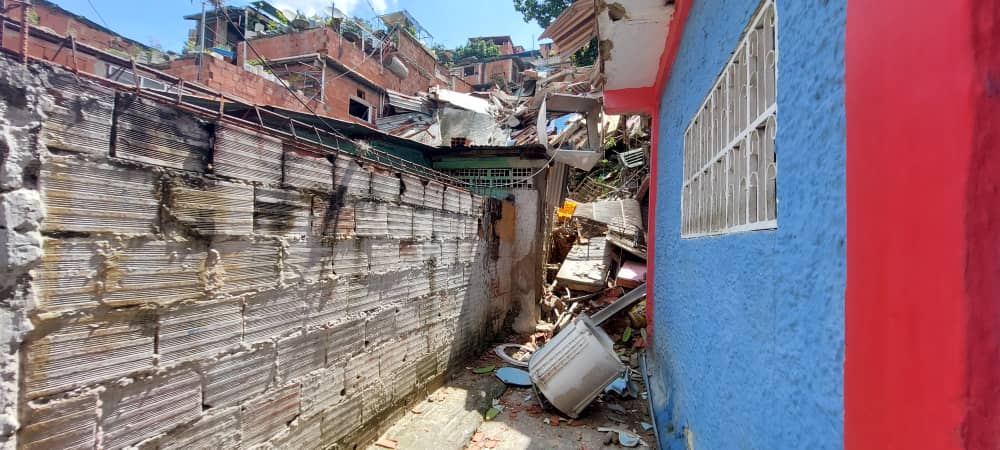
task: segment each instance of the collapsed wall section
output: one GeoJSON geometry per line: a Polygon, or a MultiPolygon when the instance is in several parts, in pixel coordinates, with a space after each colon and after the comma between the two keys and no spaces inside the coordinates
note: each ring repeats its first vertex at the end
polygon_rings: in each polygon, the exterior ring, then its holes
{"type": "Polygon", "coordinates": [[[195,442],[224,447],[248,447],[260,444],[291,448],[318,448],[364,440],[391,411],[407,403],[455,364],[484,345],[503,323],[511,304],[497,263],[499,241],[490,222],[499,217],[499,204],[458,188],[287,141],[228,123],[217,123],[172,106],[77,79],[74,75],[45,66],[24,67],[0,58],[0,157],[0,238],[5,242],[0,308],[0,448],[176,448],[195,442]]]}

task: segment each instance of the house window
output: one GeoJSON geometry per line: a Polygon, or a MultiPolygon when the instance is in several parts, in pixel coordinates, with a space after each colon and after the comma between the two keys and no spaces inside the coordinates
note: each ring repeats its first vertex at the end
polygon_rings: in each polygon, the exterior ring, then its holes
{"type": "Polygon", "coordinates": [[[357,97],[361,99],[365,99],[365,94],[363,90],[359,89],[357,89],[356,93],[357,97]]]}
{"type": "Polygon", "coordinates": [[[368,103],[361,99],[356,97],[351,97],[349,101],[349,114],[354,117],[371,122],[371,108],[368,103]]]}
{"type": "Polygon", "coordinates": [[[468,66],[464,67],[464,76],[470,76],[475,75],[475,65],[470,65],[472,66],[468,66]]]}
{"type": "Polygon", "coordinates": [[[681,216],[681,234],[686,238],[755,230],[777,228],[776,161],[775,137],[777,118],[776,89],[777,37],[775,7],[773,0],[766,0],[750,22],[733,54],[684,132],[684,150],[681,216]]]}

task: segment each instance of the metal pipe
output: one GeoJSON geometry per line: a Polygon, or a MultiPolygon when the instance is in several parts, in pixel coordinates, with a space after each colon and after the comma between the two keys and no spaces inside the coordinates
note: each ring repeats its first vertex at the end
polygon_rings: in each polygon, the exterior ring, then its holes
{"type": "Polygon", "coordinates": [[[197,64],[198,68],[196,80],[200,81],[202,69],[202,61],[204,53],[205,43],[206,14],[206,1],[203,0],[201,13],[200,24],[199,45],[197,59],[197,64]]]}
{"type": "Polygon", "coordinates": [[[28,43],[29,37],[28,16],[31,6],[30,0],[21,0],[21,55],[23,64],[28,64],[28,43]]]}

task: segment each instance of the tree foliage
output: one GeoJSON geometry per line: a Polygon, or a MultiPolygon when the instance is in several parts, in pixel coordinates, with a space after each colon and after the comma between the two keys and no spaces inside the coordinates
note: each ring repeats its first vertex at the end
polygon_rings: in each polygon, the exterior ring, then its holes
{"type": "Polygon", "coordinates": [[[487,40],[475,40],[463,46],[456,48],[453,57],[454,61],[459,61],[465,58],[471,57],[484,58],[494,57],[502,55],[500,47],[491,41],[487,40]]]}
{"type": "Polygon", "coordinates": [[[525,22],[528,23],[533,20],[542,28],[546,28],[567,8],[574,2],[571,0],[513,0],[515,9],[522,14],[525,22]]]}
{"type": "Polygon", "coordinates": [[[571,60],[576,67],[585,67],[594,65],[596,63],[599,53],[599,45],[598,40],[595,36],[590,42],[578,50],[571,56],[571,60]]]}

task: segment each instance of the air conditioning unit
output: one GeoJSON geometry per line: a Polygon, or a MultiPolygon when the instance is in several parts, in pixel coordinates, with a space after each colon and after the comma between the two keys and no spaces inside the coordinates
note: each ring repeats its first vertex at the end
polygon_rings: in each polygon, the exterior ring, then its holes
{"type": "Polygon", "coordinates": [[[639,148],[623,152],[618,154],[618,157],[624,167],[633,168],[644,166],[645,162],[645,152],[643,148],[639,148]]]}

